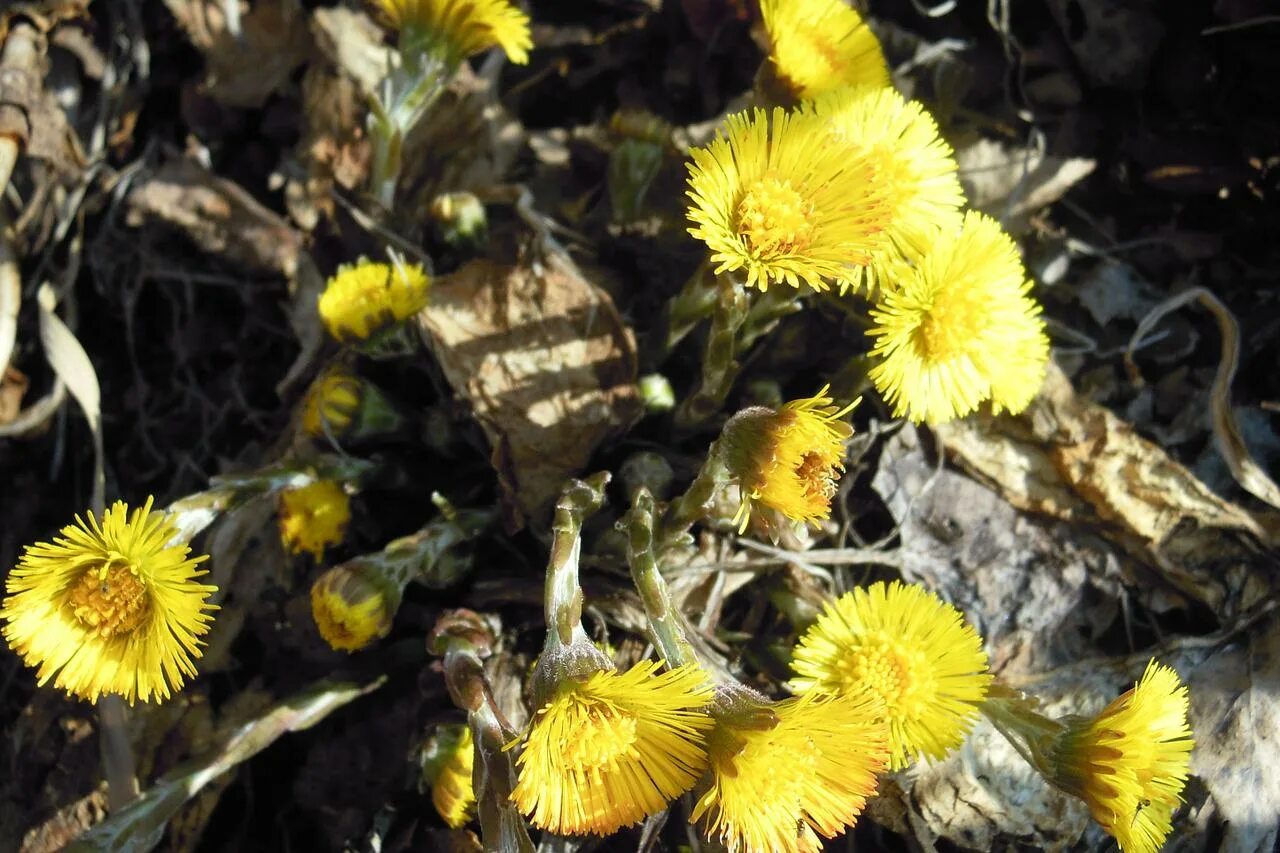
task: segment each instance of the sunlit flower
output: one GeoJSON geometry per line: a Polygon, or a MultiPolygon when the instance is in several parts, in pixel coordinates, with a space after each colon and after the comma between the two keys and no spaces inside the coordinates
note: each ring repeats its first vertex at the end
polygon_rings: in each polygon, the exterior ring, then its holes
{"type": "Polygon", "coordinates": [[[706,767],[705,734],[713,723],[703,710],[713,694],[701,669],[688,665],[658,674],[659,663],[642,662],[626,672],[599,671],[582,682],[568,677],[560,682],[554,697],[536,712],[519,758],[519,780],[512,794],[513,801],[535,826],[561,835],[607,835],[661,810],[669,801],[687,791],[706,767]]]}
{"type": "Polygon", "coordinates": [[[420,265],[398,263],[393,265],[362,260],[356,264],[341,266],[335,275],[330,278],[318,304],[320,316],[331,335],[337,340],[347,342],[363,340],[378,332],[412,317],[426,305],[429,297],[430,279],[420,265]]]}
{"type": "Polygon", "coordinates": [[[709,838],[718,838],[731,853],[813,853],[822,849],[820,837],[833,838],[852,825],[877,787],[876,775],[884,768],[886,755],[885,731],[879,701],[867,694],[822,695],[811,693],[771,705],[776,724],[736,725],[722,718],[709,740],[711,785],[692,810],[692,820],[701,820],[709,838]]]}
{"type": "Polygon", "coordinates": [[[313,583],[310,595],[313,618],[322,637],[333,649],[351,652],[362,649],[389,632],[401,599],[402,587],[392,579],[382,576],[375,565],[357,560],[328,569],[313,583]]]}
{"type": "Polygon", "coordinates": [[[874,179],[882,185],[886,209],[881,244],[868,267],[854,267],[847,278],[855,286],[870,273],[881,279],[890,260],[903,254],[910,256],[928,247],[941,224],[954,220],[964,198],[951,148],[940,136],[936,123],[918,102],[906,100],[893,88],[864,86],[838,89],[817,99],[809,108],[824,121],[832,136],[842,144],[848,145],[875,165],[874,179]]]}
{"type": "Polygon", "coordinates": [[[280,495],[278,513],[279,527],[283,543],[291,553],[310,552],[317,561],[322,560],[325,549],[342,541],[350,516],[350,499],[339,482],[320,480],[308,485],[283,491],[280,495]]]}
{"type": "Polygon", "coordinates": [[[1053,783],[1085,800],[1095,820],[1115,838],[1125,853],[1153,853],[1160,848],[1171,829],[1171,818],[1187,780],[1193,737],[1188,723],[1189,693],[1175,671],[1152,660],[1134,688],[1121,695],[1095,718],[1070,720],[1067,733],[1058,740],[1053,783]]]}
{"type": "Polygon", "coordinates": [[[890,86],[890,77],[878,40],[855,10],[842,0],[761,0],[760,8],[772,72],[796,99],[809,99],[836,88],[855,85],[890,86]]]}
{"type": "Polygon", "coordinates": [[[882,699],[889,728],[890,768],[898,770],[920,755],[939,759],[960,744],[971,728],[991,680],[981,638],[959,611],[922,587],[895,582],[887,586],[882,582],[851,592],[828,604],[795,648],[792,664],[796,676],[790,684],[794,690],[836,694],[868,690],[882,699]]]}
{"type": "Polygon", "coordinates": [[[53,542],[26,546],[17,566],[9,572],[1,613],[3,638],[28,666],[36,667],[40,686],[53,679],[54,686],[93,703],[103,693],[118,694],[130,702],[166,699],[196,673],[193,659],[201,657],[201,637],[208,632],[213,619],[208,598],[217,588],[194,580],[207,573],[197,568],[206,556],[191,557],[187,543],[175,540],[179,531],[163,512],[152,512],[152,498],[131,513],[120,500],[107,510],[100,523],[92,512],[63,528],[53,542]]]}
{"type": "Polygon", "coordinates": [[[901,264],[895,273],[895,286],[882,294],[882,302],[870,313],[876,325],[868,332],[876,341],[871,355],[879,359],[869,375],[897,416],[905,416],[916,422],[941,423],[971,412],[985,399],[991,398],[997,409],[1021,410],[1034,397],[1042,381],[1049,351],[1039,305],[1028,295],[1030,287],[1015,245],[995,221],[980,213],[969,212],[958,227],[940,230],[931,246],[911,264],[901,264]]]}
{"type": "Polygon", "coordinates": [[[507,0],[372,0],[373,4],[384,14],[389,24],[398,31],[414,30],[423,37],[442,42],[450,61],[455,64],[474,54],[495,46],[501,47],[511,61],[518,64],[526,64],[532,44],[529,18],[522,10],[507,0]]]}
{"type": "Polygon", "coordinates": [[[475,756],[475,748],[469,727],[464,727],[456,744],[449,753],[432,784],[432,801],[437,811],[448,826],[454,829],[462,828],[468,821],[474,811],[476,799],[472,781],[475,756]]]}
{"type": "Polygon", "coordinates": [[[302,403],[302,427],[305,434],[312,437],[341,436],[350,428],[361,404],[361,385],[359,380],[346,366],[334,365],[322,373],[310,386],[302,403]]]}
{"type": "Polygon", "coordinates": [[[761,109],[730,115],[721,134],[705,147],[692,149],[689,171],[690,234],[708,244],[716,273],[745,269],[747,284],[764,290],[775,281],[798,287],[802,280],[815,290],[826,290],[832,280],[847,276],[849,267],[869,264],[883,242],[880,236],[891,211],[875,158],[834,141],[824,119],[809,111],[788,112],[775,108],[771,117],[761,109]]]}
{"type": "Polygon", "coordinates": [[[735,522],[745,532],[753,503],[757,503],[779,512],[791,521],[810,522],[828,518],[832,499],[836,493],[839,474],[844,470],[845,441],[852,435],[852,426],[841,420],[858,402],[840,408],[826,395],[829,386],[824,386],[815,396],[791,401],[778,410],[760,407],[746,409],[733,416],[725,426],[721,443],[729,473],[741,488],[742,502],[735,522]]]}

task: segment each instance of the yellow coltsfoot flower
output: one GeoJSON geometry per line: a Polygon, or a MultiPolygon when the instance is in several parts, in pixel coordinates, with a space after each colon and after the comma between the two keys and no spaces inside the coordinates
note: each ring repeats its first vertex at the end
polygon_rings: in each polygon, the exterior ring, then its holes
{"type": "Polygon", "coordinates": [[[869,376],[897,416],[905,416],[915,422],[942,423],[970,413],[985,399],[991,399],[995,410],[1021,411],[1034,397],[1042,383],[1048,358],[1048,343],[1038,305],[1029,295],[1030,286],[1015,245],[995,221],[981,213],[968,212],[958,226],[941,229],[931,246],[911,263],[896,266],[894,286],[883,291],[882,300],[871,313],[875,326],[867,333],[876,340],[871,355],[879,359],[869,376]]]}
{"type": "Polygon", "coordinates": [[[701,821],[708,838],[718,838],[731,853],[813,853],[822,849],[821,838],[833,838],[855,823],[868,798],[875,794],[878,773],[885,767],[886,737],[879,700],[867,693],[835,696],[812,693],[775,703],[761,701],[759,719],[733,719],[751,714],[720,713],[709,743],[712,783],[693,808],[692,820],[701,821]]]}
{"type": "Polygon", "coordinates": [[[474,811],[476,800],[473,784],[473,772],[475,757],[475,749],[470,727],[463,727],[456,744],[449,752],[431,785],[433,804],[443,820],[451,829],[459,829],[469,821],[474,811]]]}
{"type": "Polygon", "coordinates": [[[720,444],[730,476],[741,486],[742,502],[735,521],[742,532],[746,530],[752,507],[756,503],[777,511],[792,521],[813,522],[829,518],[831,501],[836,493],[839,475],[843,470],[845,443],[853,431],[849,424],[841,420],[858,402],[839,408],[827,394],[829,386],[824,386],[815,396],[791,401],[777,410],[761,407],[747,409],[734,415],[725,426],[720,444]]]}
{"type": "Polygon", "coordinates": [[[835,694],[868,690],[882,699],[889,730],[890,768],[901,769],[918,756],[941,758],[961,743],[975,721],[991,680],[981,638],[958,610],[922,587],[895,582],[887,586],[883,581],[847,594],[828,604],[794,649],[792,667],[796,675],[790,684],[795,691],[835,694]]]}
{"type": "Polygon", "coordinates": [[[352,652],[365,648],[376,639],[386,636],[389,632],[402,597],[403,585],[390,578],[383,577],[375,565],[353,561],[327,570],[312,584],[310,598],[313,618],[322,637],[333,649],[352,652]]]}
{"type": "Polygon", "coordinates": [[[864,85],[886,87],[891,85],[889,72],[877,39],[856,11],[843,0],[761,0],[760,7],[771,72],[789,91],[795,100],[811,99],[825,92],[845,86],[864,85]]]}
{"type": "Polygon", "coordinates": [[[303,432],[309,437],[343,436],[351,426],[361,404],[361,382],[346,366],[334,365],[322,373],[310,386],[303,401],[301,421],[303,432]]]}
{"type": "Polygon", "coordinates": [[[26,546],[17,566],[10,571],[0,612],[5,640],[27,665],[36,668],[40,686],[53,679],[54,686],[93,703],[104,693],[118,694],[129,702],[167,699],[195,674],[193,659],[201,657],[201,637],[209,631],[216,607],[207,601],[217,588],[194,580],[207,573],[197,568],[206,556],[191,557],[188,545],[176,540],[178,530],[164,512],[152,512],[152,499],[131,512],[119,500],[98,520],[92,512],[63,528],[53,542],[26,546]]]}
{"type": "Polygon", "coordinates": [[[1188,777],[1193,737],[1188,721],[1189,693],[1175,671],[1152,660],[1135,686],[1115,700],[1095,718],[1067,720],[1068,732],[1059,739],[1050,764],[1055,785],[1084,799],[1096,821],[1115,838],[1124,853],[1153,853],[1160,848],[1171,830],[1171,820],[1188,777]]]}
{"type": "Polygon", "coordinates": [[[519,778],[511,798],[536,827],[564,835],[608,835],[660,811],[671,800],[689,790],[707,764],[704,740],[713,722],[704,711],[713,693],[703,672],[695,666],[684,666],[659,674],[660,663],[645,661],[624,673],[601,670],[583,680],[566,677],[557,683],[553,697],[536,712],[518,760],[519,778]]]}
{"type": "Polygon", "coordinates": [[[393,265],[362,260],[353,265],[343,265],[329,280],[318,302],[319,315],[330,334],[340,342],[362,341],[379,332],[405,321],[425,307],[428,301],[431,280],[420,265],[398,263],[393,265]]]}
{"type": "Polygon", "coordinates": [[[875,159],[834,141],[823,118],[810,111],[788,112],[775,108],[771,115],[760,109],[729,116],[723,131],[706,147],[692,149],[687,194],[692,201],[687,217],[696,224],[688,233],[708,244],[716,273],[745,269],[747,284],[765,291],[771,283],[782,282],[798,288],[801,280],[816,291],[828,289],[831,281],[847,276],[849,267],[869,264],[883,242],[880,236],[891,212],[875,159]]]}
{"type": "Polygon", "coordinates": [[[340,483],[328,480],[320,480],[305,486],[285,490],[280,494],[278,510],[278,523],[283,544],[290,553],[310,552],[318,562],[322,559],[326,548],[341,542],[350,519],[350,498],[340,483]]]}
{"type": "Polygon", "coordinates": [[[393,28],[399,31],[415,30],[419,37],[440,43],[453,65],[474,54],[495,46],[500,47],[511,61],[518,64],[526,64],[532,44],[529,18],[521,9],[507,0],[371,0],[393,28]]]}

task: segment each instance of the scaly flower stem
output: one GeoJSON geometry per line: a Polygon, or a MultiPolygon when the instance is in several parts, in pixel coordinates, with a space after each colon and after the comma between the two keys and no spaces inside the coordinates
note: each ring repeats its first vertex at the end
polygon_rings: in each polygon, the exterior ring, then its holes
{"type": "Polygon", "coordinates": [[[668,329],[664,344],[664,353],[669,354],[684,337],[702,320],[710,316],[715,306],[717,297],[716,278],[712,272],[709,260],[705,259],[686,282],[680,292],[669,301],[667,308],[667,319],[668,329]]]}
{"type": "Polygon", "coordinates": [[[802,306],[799,290],[777,283],[766,291],[757,295],[753,300],[738,336],[737,346],[738,352],[745,352],[761,337],[771,331],[781,319],[801,310],[802,306]]]}
{"type": "Polygon", "coordinates": [[[736,377],[739,366],[735,359],[737,334],[747,316],[748,300],[742,286],[727,277],[721,277],[717,286],[717,297],[703,360],[701,381],[698,389],[677,408],[675,422],[679,427],[688,428],[699,425],[719,411],[736,377]]]}
{"type": "Polygon", "coordinates": [[[579,582],[580,533],[584,519],[600,508],[604,500],[604,490],[612,476],[607,472],[599,472],[583,480],[570,480],[557,502],[552,528],[553,538],[546,578],[545,601],[545,614],[549,632],[564,646],[571,645],[580,628],[583,598],[579,582]]]}
{"type": "Polygon", "coordinates": [[[1038,711],[1033,703],[1022,694],[1004,685],[993,683],[989,689],[987,697],[980,707],[982,713],[1009,742],[1024,760],[1049,780],[1055,778],[1049,763],[1054,744],[1068,729],[1063,723],[1045,716],[1038,711]]]}
{"type": "Polygon", "coordinates": [[[670,668],[696,662],[694,652],[686,638],[679,613],[673,605],[658,564],[654,533],[656,508],[652,495],[642,486],[636,490],[631,509],[617,526],[628,535],[628,561],[633,580],[639,592],[649,621],[652,639],[656,649],[670,668]]]}
{"type": "Polygon", "coordinates": [[[685,493],[673,500],[662,527],[659,551],[665,551],[683,537],[694,523],[707,515],[715,495],[719,489],[729,484],[730,473],[724,460],[719,439],[710,446],[707,458],[699,472],[685,493]]]}
{"type": "Polygon", "coordinates": [[[402,156],[404,141],[444,89],[445,84],[457,66],[457,62],[451,62],[442,49],[425,35],[406,29],[402,34],[398,50],[399,62],[382,81],[381,90],[371,103],[368,125],[372,148],[370,187],[375,198],[388,212],[392,209],[396,189],[402,168],[402,156]]]}

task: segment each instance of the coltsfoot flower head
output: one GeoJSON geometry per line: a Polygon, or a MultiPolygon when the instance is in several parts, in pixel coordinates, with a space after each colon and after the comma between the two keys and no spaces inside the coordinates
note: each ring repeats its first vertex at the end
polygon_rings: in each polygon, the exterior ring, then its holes
{"type": "Polygon", "coordinates": [[[813,853],[822,849],[820,837],[833,838],[854,824],[869,797],[873,796],[886,758],[886,734],[879,701],[868,693],[833,695],[811,693],[770,705],[771,720],[744,724],[734,721],[735,714],[717,714],[718,724],[709,739],[711,785],[693,809],[692,818],[702,822],[708,838],[718,838],[731,853],[813,853]]]}
{"type": "Polygon", "coordinates": [[[1153,853],[1160,848],[1171,830],[1171,815],[1180,802],[1188,776],[1193,737],[1188,721],[1189,693],[1174,670],[1151,660],[1139,682],[1094,718],[1068,721],[1067,733],[1059,739],[1051,765],[1055,770],[1053,783],[1085,800],[1094,819],[1115,838],[1124,853],[1153,853]]]}
{"type": "Polygon", "coordinates": [[[788,112],[776,108],[770,115],[758,109],[729,116],[724,131],[705,147],[692,149],[689,176],[691,235],[708,244],[717,274],[729,270],[746,270],[747,284],[766,290],[771,283],[782,282],[798,288],[801,280],[815,290],[827,290],[831,281],[848,275],[848,267],[869,264],[882,243],[881,234],[890,213],[883,181],[877,179],[877,163],[857,150],[833,141],[824,119],[809,111],[788,112]]]}
{"type": "Polygon", "coordinates": [[[362,649],[389,632],[402,596],[403,586],[384,576],[374,564],[357,560],[328,569],[312,585],[310,596],[313,618],[322,637],[333,649],[352,652],[362,649]]]}
{"type": "Polygon", "coordinates": [[[6,580],[6,596],[0,608],[4,639],[28,666],[36,667],[40,686],[53,679],[54,686],[93,703],[104,693],[118,694],[129,702],[167,699],[195,674],[193,659],[201,657],[201,637],[208,632],[216,606],[207,602],[216,587],[195,581],[207,572],[197,569],[206,556],[192,556],[186,543],[175,541],[179,531],[164,512],[152,512],[152,498],[132,512],[119,500],[98,520],[92,512],[63,528],[53,542],[29,545],[6,580]]]}
{"type": "Polygon", "coordinates": [[[326,548],[341,542],[350,519],[350,498],[340,483],[329,480],[319,480],[308,485],[283,491],[279,497],[278,520],[282,541],[290,553],[310,552],[318,562],[322,559],[326,548]]]}
{"type": "Polygon", "coordinates": [[[495,46],[501,47],[511,61],[518,64],[527,64],[529,51],[533,46],[528,15],[508,0],[371,0],[397,31],[416,30],[422,37],[441,42],[451,62],[456,64],[474,54],[495,46]]]}
{"type": "Polygon", "coordinates": [[[421,266],[414,264],[388,264],[362,260],[354,265],[344,265],[330,278],[318,304],[320,316],[331,335],[338,341],[349,342],[364,340],[376,333],[406,320],[426,306],[429,297],[430,279],[421,266]]]}
{"type": "Polygon", "coordinates": [[[470,727],[463,727],[460,734],[441,765],[431,786],[432,802],[440,816],[450,828],[457,829],[463,827],[472,816],[476,802],[472,779],[475,756],[475,749],[470,727]]]}
{"type": "MultiPolygon", "coordinates": [[[[928,247],[940,223],[955,219],[964,200],[951,147],[941,138],[937,125],[927,111],[916,101],[908,101],[890,87],[861,86],[838,89],[817,99],[809,108],[825,122],[831,135],[875,164],[874,178],[882,187],[886,208],[882,244],[869,266],[853,267],[845,283],[856,286],[869,276],[882,281],[889,261],[904,254],[911,256],[928,247]]],[[[882,283],[892,286],[892,279],[882,283]]]]}
{"type": "Polygon", "coordinates": [[[828,604],[795,648],[792,664],[796,676],[790,684],[795,691],[840,694],[868,690],[882,699],[889,730],[890,768],[899,770],[919,755],[940,759],[961,743],[975,720],[991,680],[981,638],[958,610],[918,585],[880,583],[851,592],[828,604]]]}
{"type": "Polygon", "coordinates": [[[969,212],[958,226],[941,229],[931,246],[911,264],[901,264],[895,273],[896,286],[883,292],[880,304],[870,313],[876,325],[868,332],[875,340],[872,356],[880,359],[869,375],[896,415],[918,422],[941,423],[970,413],[985,399],[991,399],[995,409],[1017,412],[1031,402],[1043,380],[1049,345],[1038,305],[1028,294],[1030,287],[1015,245],[995,221],[980,213],[969,212]]]}
{"type": "Polygon", "coordinates": [[[760,7],[771,71],[796,99],[809,99],[841,86],[868,85],[878,87],[890,87],[890,76],[878,40],[855,10],[842,0],[761,0],[760,7]]]}
{"type": "Polygon", "coordinates": [[[302,403],[302,427],[305,434],[312,437],[342,436],[350,429],[361,404],[361,382],[346,366],[336,365],[324,371],[310,386],[302,403]]]}
{"type": "Polygon", "coordinates": [[[606,836],[661,810],[669,801],[687,791],[706,767],[705,734],[713,723],[704,710],[713,695],[704,673],[695,666],[684,666],[659,674],[660,663],[645,661],[624,673],[602,670],[584,679],[562,678],[553,697],[536,712],[518,760],[519,778],[511,798],[535,826],[557,834],[606,836]]]}
{"type": "Polygon", "coordinates": [[[761,407],[746,409],[732,417],[725,426],[720,443],[730,475],[741,487],[742,501],[735,523],[745,532],[753,504],[757,503],[779,512],[791,521],[810,522],[829,518],[831,501],[836,493],[839,474],[843,471],[845,443],[852,434],[852,426],[841,420],[858,402],[840,408],[826,395],[829,387],[825,385],[815,396],[791,401],[777,410],[761,407]]]}

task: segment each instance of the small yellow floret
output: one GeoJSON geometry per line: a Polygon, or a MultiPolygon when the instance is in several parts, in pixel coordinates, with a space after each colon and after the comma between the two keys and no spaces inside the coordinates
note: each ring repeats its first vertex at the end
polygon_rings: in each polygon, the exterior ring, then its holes
{"type": "Polygon", "coordinates": [[[608,835],[661,810],[672,799],[686,792],[706,767],[705,734],[713,723],[703,710],[713,694],[702,671],[691,665],[658,674],[659,663],[643,662],[624,673],[600,671],[584,681],[565,679],[555,697],[536,712],[518,761],[520,776],[511,798],[535,826],[560,835],[608,835]]]}
{"type": "Polygon", "coordinates": [[[357,264],[343,266],[330,278],[318,304],[320,316],[331,335],[337,340],[345,342],[364,340],[377,332],[404,321],[419,312],[428,303],[430,279],[420,265],[412,264],[392,265],[361,260],[357,264]]]}
{"type": "Polygon", "coordinates": [[[870,313],[876,325],[867,333],[876,340],[871,355],[881,360],[870,370],[870,378],[898,416],[905,416],[916,422],[942,423],[967,414],[988,398],[996,410],[1022,411],[1039,389],[1048,359],[1048,343],[1038,304],[1028,295],[1030,287],[1015,245],[992,218],[970,211],[958,227],[945,228],[936,235],[933,245],[916,259],[914,265],[900,264],[895,275],[895,286],[882,294],[882,302],[870,313]]]}
{"type": "Polygon", "coordinates": [[[361,403],[361,385],[356,376],[346,367],[337,365],[323,372],[310,386],[302,404],[302,427],[305,434],[315,438],[343,435],[351,425],[361,403]]]}
{"type": "Polygon", "coordinates": [[[529,51],[533,46],[528,15],[508,0],[372,0],[395,30],[415,30],[429,39],[437,39],[442,42],[451,62],[455,64],[474,54],[495,46],[501,47],[511,61],[518,64],[527,64],[529,51]]]}
{"type": "Polygon", "coordinates": [[[291,553],[310,552],[318,562],[322,559],[326,548],[342,541],[350,516],[350,498],[340,484],[332,481],[321,480],[305,486],[282,491],[279,501],[278,522],[283,543],[291,553]]]}
{"type": "Polygon", "coordinates": [[[863,85],[886,87],[890,85],[890,76],[878,40],[855,10],[842,0],[760,0],[760,10],[773,72],[797,99],[810,99],[827,91],[844,86],[863,85]]]}
{"type": "Polygon", "coordinates": [[[879,583],[849,593],[828,604],[794,649],[792,667],[796,674],[790,685],[795,691],[837,694],[868,690],[882,699],[889,728],[890,768],[898,770],[920,755],[939,759],[960,744],[972,726],[991,680],[981,638],[958,610],[918,585],[879,583]]]}
{"type": "Polygon", "coordinates": [[[193,557],[166,513],[153,511],[151,497],[143,507],[129,512],[127,504],[117,501],[98,521],[92,512],[63,528],[53,542],[27,546],[17,566],[10,571],[5,586],[7,594],[0,609],[4,639],[28,666],[36,667],[39,685],[54,680],[54,686],[93,703],[103,693],[116,693],[130,702],[166,699],[196,673],[192,659],[201,657],[201,636],[207,633],[213,619],[208,598],[217,588],[194,581],[207,572],[196,569],[206,556],[193,557]]]}
{"type": "Polygon", "coordinates": [[[399,601],[399,590],[392,584],[378,576],[375,568],[355,562],[330,568],[313,583],[310,596],[313,618],[322,637],[333,649],[353,652],[361,649],[389,632],[399,601]]]}
{"type": "Polygon", "coordinates": [[[834,696],[809,694],[772,705],[778,723],[771,727],[734,726],[722,721],[711,739],[711,786],[695,805],[691,818],[702,819],[708,838],[718,838],[728,850],[743,853],[815,853],[823,848],[820,837],[833,838],[855,823],[868,798],[873,796],[886,758],[886,736],[878,701],[866,694],[834,696]]]}
{"type": "Polygon", "coordinates": [[[475,749],[470,728],[465,726],[456,746],[450,753],[432,784],[432,801],[437,811],[448,826],[454,829],[462,828],[472,816],[476,801],[473,785],[473,772],[475,756],[475,749]]]}

